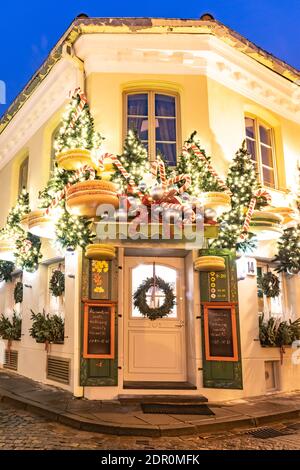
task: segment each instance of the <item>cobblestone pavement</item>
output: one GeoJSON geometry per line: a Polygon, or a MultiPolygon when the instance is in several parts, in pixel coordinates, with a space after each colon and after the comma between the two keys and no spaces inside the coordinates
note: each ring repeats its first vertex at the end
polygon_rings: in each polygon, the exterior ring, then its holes
{"type": "Polygon", "coordinates": [[[245,430],[238,430],[234,432],[225,432],[212,435],[200,435],[176,437],[164,437],[158,438],[117,436],[79,431],[59,424],[25,411],[16,409],[6,404],[0,403],[0,449],[13,450],[11,449],[58,450],[86,449],[91,450],[145,449],[149,450],[153,449],[172,450],[180,449],[187,450],[214,449],[235,450],[239,449],[280,450],[300,450],[300,420],[297,424],[289,422],[272,424],[273,428],[279,429],[287,426],[294,429],[294,433],[289,435],[265,440],[251,437],[245,434],[245,430]]]}

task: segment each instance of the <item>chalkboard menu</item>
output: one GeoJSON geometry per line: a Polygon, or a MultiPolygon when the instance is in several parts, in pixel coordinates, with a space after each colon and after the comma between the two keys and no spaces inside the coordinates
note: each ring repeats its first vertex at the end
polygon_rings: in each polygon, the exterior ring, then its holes
{"type": "Polygon", "coordinates": [[[84,305],[84,338],[83,357],[88,358],[114,358],[114,326],[115,308],[113,303],[109,302],[86,302],[84,305]]]}
{"type": "Polygon", "coordinates": [[[224,304],[216,303],[204,303],[204,323],[205,345],[206,360],[225,361],[238,361],[237,340],[237,335],[235,309],[234,304],[228,303],[224,304]]]}

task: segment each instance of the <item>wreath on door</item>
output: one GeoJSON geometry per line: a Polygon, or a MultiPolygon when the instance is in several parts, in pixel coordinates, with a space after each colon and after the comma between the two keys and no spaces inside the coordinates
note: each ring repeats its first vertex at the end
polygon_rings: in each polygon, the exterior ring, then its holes
{"type": "Polygon", "coordinates": [[[175,297],[172,286],[161,278],[155,275],[150,278],[147,278],[138,288],[134,294],[134,306],[139,309],[142,315],[152,320],[165,317],[171,313],[175,305],[175,297]],[[164,303],[160,306],[155,307],[156,294],[156,290],[157,288],[164,293],[164,303]],[[152,299],[154,306],[149,305],[147,301],[147,294],[152,287],[151,301],[152,299]]]}
{"type": "Polygon", "coordinates": [[[62,295],[64,293],[65,289],[65,276],[63,272],[59,270],[55,270],[52,275],[50,280],[50,284],[49,288],[53,296],[58,297],[62,295]]]}

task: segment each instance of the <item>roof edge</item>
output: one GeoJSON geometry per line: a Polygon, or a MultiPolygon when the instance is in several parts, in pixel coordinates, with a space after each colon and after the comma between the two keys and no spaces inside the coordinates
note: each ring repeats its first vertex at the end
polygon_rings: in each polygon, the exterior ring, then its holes
{"type": "Polygon", "coordinates": [[[62,58],[63,46],[66,43],[73,45],[81,34],[106,33],[141,33],[145,32],[154,34],[163,33],[208,34],[214,35],[227,44],[232,45],[232,41],[235,40],[238,50],[291,82],[299,84],[300,78],[300,71],[268,52],[259,47],[235,31],[216,20],[157,18],[116,18],[80,17],[74,19],[64,34],[60,38],[38,70],[34,74],[14,100],[0,119],[0,135],[15,115],[22,107],[34,91],[49,73],[55,64],[62,58]]]}

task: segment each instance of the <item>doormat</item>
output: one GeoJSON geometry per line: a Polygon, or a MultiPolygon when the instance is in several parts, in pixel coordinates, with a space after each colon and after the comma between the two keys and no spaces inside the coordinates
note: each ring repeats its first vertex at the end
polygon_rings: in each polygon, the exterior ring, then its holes
{"type": "Polygon", "coordinates": [[[192,405],[186,404],[182,405],[174,404],[168,404],[142,403],[141,405],[143,413],[152,414],[165,414],[200,415],[216,415],[210,409],[207,405],[192,405]]]}

